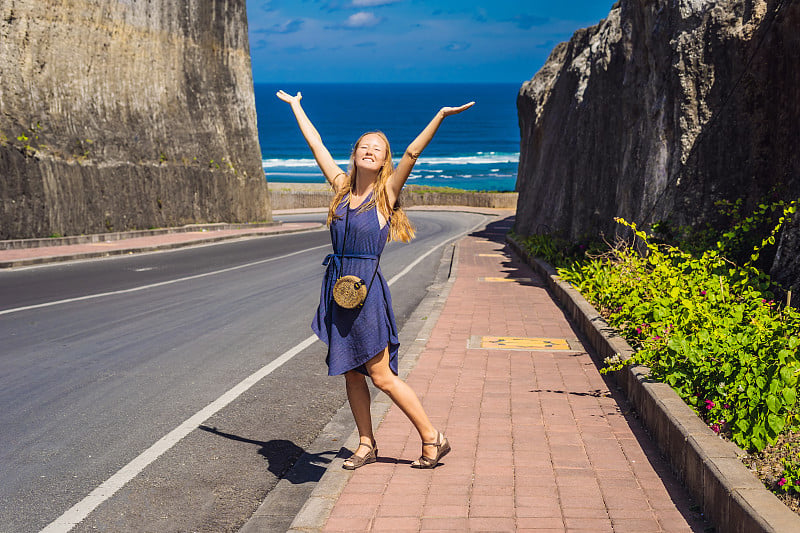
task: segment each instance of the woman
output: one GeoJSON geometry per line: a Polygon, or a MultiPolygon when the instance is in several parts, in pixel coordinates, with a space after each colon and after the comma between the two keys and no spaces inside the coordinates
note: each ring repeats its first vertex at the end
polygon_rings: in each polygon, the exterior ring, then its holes
{"type": "Polygon", "coordinates": [[[360,446],[342,466],[351,470],[377,461],[377,446],[374,439],[370,410],[370,396],[365,376],[369,376],[375,386],[387,394],[408,417],[419,433],[422,441],[422,456],[411,465],[416,468],[434,468],[450,450],[449,442],[431,423],[414,391],[397,376],[397,354],[399,345],[388,286],[379,269],[379,257],[386,242],[392,240],[408,242],[415,232],[396,201],[419,155],[429,143],[444,118],[468,109],[474,102],[458,107],[443,107],[406,150],[397,167],[393,167],[388,139],[380,132],[365,133],[354,145],[347,174],[337,165],[301,106],[301,93],[292,96],[281,90],[276,95],[289,104],[320,169],[335,191],[328,216],[334,252],[324,260],[327,267],[318,310],[311,327],[328,346],[327,362],[330,375],[345,374],[347,395],[360,437],[360,446]],[[341,308],[332,299],[333,286],[338,276],[355,274],[369,286],[365,302],[356,309],[341,308]]]}

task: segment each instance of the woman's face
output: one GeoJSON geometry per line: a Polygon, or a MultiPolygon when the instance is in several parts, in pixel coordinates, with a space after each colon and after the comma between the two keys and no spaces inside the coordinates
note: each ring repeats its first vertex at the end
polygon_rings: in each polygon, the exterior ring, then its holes
{"type": "Polygon", "coordinates": [[[354,163],[358,169],[362,169],[370,171],[379,172],[384,164],[386,157],[386,148],[385,143],[380,136],[373,134],[367,134],[361,140],[355,148],[354,157],[354,163]]]}

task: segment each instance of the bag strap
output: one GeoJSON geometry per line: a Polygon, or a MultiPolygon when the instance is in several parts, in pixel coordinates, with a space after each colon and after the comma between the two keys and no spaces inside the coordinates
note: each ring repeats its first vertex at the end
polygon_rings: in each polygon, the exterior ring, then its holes
{"type": "MultiPolygon", "coordinates": [[[[340,269],[343,264],[344,251],[346,246],[346,241],[349,224],[349,215],[350,195],[348,194],[346,207],[345,220],[345,228],[344,235],[342,243],[340,250],[339,261],[340,269]]],[[[339,272],[339,276],[341,276],[342,272],[339,272]]]]}

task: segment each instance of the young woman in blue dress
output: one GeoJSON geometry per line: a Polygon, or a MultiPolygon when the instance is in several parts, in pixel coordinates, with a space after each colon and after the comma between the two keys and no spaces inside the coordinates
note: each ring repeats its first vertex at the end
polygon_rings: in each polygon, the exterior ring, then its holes
{"type": "MultiPolygon", "coordinates": [[[[442,457],[450,451],[450,445],[445,436],[433,426],[414,391],[397,376],[397,339],[388,286],[380,273],[379,267],[371,262],[353,259],[350,263],[368,263],[361,270],[363,279],[368,279],[372,268],[378,277],[370,287],[364,307],[356,312],[339,308],[331,300],[332,277],[340,274],[331,261],[324,281],[320,304],[313,326],[318,336],[329,345],[328,363],[330,375],[344,373],[348,399],[360,437],[360,447],[342,464],[345,469],[353,469],[377,461],[377,446],[374,439],[370,410],[370,395],[364,374],[403,411],[418,431],[422,442],[422,454],[411,466],[417,468],[434,468],[442,457]],[[355,353],[376,342],[382,343],[369,353],[355,353]]],[[[380,132],[364,133],[356,143],[351,154],[349,172],[344,172],[336,163],[301,106],[301,92],[293,96],[281,90],[276,96],[290,105],[302,133],[310,148],[321,171],[335,192],[328,217],[335,249],[337,241],[343,250],[346,243],[372,247],[368,252],[379,256],[386,241],[396,240],[408,242],[415,232],[397,202],[401,191],[423,149],[428,145],[445,117],[467,110],[474,102],[458,107],[443,107],[408,147],[395,168],[392,163],[390,147],[385,135],[380,132]],[[363,244],[377,239],[381,239],[380,244],[363,244]],[[368,224],[376,216],[379,226],[368,224]],[[348,239],[346,229],[353,231],[348,239]],[[359,231],[367,235],[353,235],[359,231]]],[[[363,254],[364,250],[349,250],[351,258],[355,252],[363,254]]]]}

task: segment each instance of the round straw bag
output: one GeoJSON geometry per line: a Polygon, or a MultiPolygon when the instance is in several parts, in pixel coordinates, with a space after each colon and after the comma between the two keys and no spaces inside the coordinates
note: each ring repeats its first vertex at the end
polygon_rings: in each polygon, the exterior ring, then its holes
{"type": "Polygon", "coordinates": [[[333,298],[338,305],[344,308],[353,309],[363,304],[368,292],[368,288],[363,280],[356,276],[352,275],[346,275],[337,279],[333,289],[333,298]]]}

